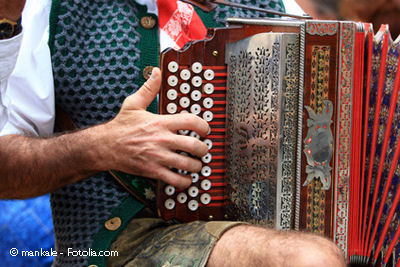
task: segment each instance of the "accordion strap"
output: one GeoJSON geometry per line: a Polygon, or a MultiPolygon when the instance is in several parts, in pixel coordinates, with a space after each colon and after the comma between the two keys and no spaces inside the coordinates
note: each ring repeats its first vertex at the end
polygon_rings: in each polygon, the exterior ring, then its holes
{"type": "Polygon", "coordinates": [[[290,14],[273,10],[272,9],[260,8],[255,6],[251,6],[238,3],[231,2],[224,0],[182,0],[182,1],[193,5],[196,6],[205,12],[210,12],[214,10],[217,6],[218,5],[222,5],[239,8],[243,9],[256,11],[266,13],[268,14],[294,18],[301,19],[312,19],[312,17],[311,16],[307,14],[301,15],[290,14]]]}
{"type": "MultiPolygon", "coordinates": [[[[140,177],[113,170],[109,170],[108,173],[125,188],[125,190],[142,203],[146,206],[154,210],[156,206],[155,188],[156,184],[152,181],[143,177],[140,177]]],[[[73,131],[79,129],[67,113],[63,110],[60,107],[56,106],[56,114],[55,123],[58,128],[62,131],[73,131]]]]}

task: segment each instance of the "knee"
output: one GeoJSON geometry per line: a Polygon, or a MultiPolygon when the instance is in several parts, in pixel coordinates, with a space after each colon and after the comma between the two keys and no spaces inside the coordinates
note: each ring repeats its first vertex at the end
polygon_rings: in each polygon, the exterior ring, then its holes
{"type": "Polygon", "coordinates": [[[346,266],[344,256],[342,251],[331,241],[324,237],[319,236],[310,234],[301,234],[304,235],[302,244],[299,244],[298,250],[295,254],[293,259],[296,264],[295,266],[316,266],[333,267],[346,266]]]}

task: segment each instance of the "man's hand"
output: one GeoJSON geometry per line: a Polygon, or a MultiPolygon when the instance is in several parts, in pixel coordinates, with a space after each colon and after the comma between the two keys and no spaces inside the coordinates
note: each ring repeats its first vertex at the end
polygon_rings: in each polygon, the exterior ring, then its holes
{"type": "Polygon", "coordinates": [[[175,151],[182,151],[198,157],[204,156],[208,150],[206,144],[193,137],[178,135],[177,130],[193,130],[201,136],[207,135],[209,128],[207,122],[192,114],[158,115],[147,112],[146,108],[157,95],[161,82],[160,70],[155,68],[149,80],[134,94],[126,98],[120,111],[116,118],[104,125],[105,142],[104,151],[108,156],[104,158],[109,169],[113,169],[157,179],[180,188],[188,187],[191,182],[190,177],[173,172],[170,168],[185,170],[189,172],[198,172],[202,166],[201,161],[175,151]]]}

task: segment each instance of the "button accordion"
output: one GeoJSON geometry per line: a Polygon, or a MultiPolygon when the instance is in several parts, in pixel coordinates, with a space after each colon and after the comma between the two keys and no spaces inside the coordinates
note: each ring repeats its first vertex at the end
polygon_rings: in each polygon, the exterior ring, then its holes
{"type": "MultiPolygon", "coordinates": [[[[199,173],[188,173],[184,170],[175,170],[192,176],[192,185],[183,191],[159,181],[157,196],[159,214],[166,220],[173,219],[184,222],[196,220],[240,220],[276,228],[302,230],[323,234],[333,239],[344,252],[350,263],[369,264],[382,263],[400,266],[400,190],[399,140],[400,136],[400,72],[399,67],[400,39],[392,41],[387,25],[383,25],[375,36],[371,24],[338,21],[251,19],[232,19],[228,21],[229,27],[210,29],[205,40],[194,42],[177,51],[170,48],[161,54],[161,68],[164,77],[159,100],[159,110],[162,115],[190,112],[202,117],[210,124],[211,131],[204,141],[209,146],[209,153],[202,158],[203,167],[199,173]]],[[[198,134],[183,128],[179,133],[199,138],[198,134]]]]}

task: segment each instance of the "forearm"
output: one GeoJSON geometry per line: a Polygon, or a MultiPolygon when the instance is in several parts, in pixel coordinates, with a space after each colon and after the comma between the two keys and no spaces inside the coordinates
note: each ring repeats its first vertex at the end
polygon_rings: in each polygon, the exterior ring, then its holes
{"type": "Polygon", "coordinates": [[[25,198],[32,197],[54,191],[59,188],[66,185],[80,180],[90,175],[107,169],[104,158],[105,153],[101,151],[101,145],[103,137],[101,130],[101,125],[83,130],[54,137],[45,139],[26,137],[18,135],[9,135],[0,138],[0,198],[25,198]]]}

